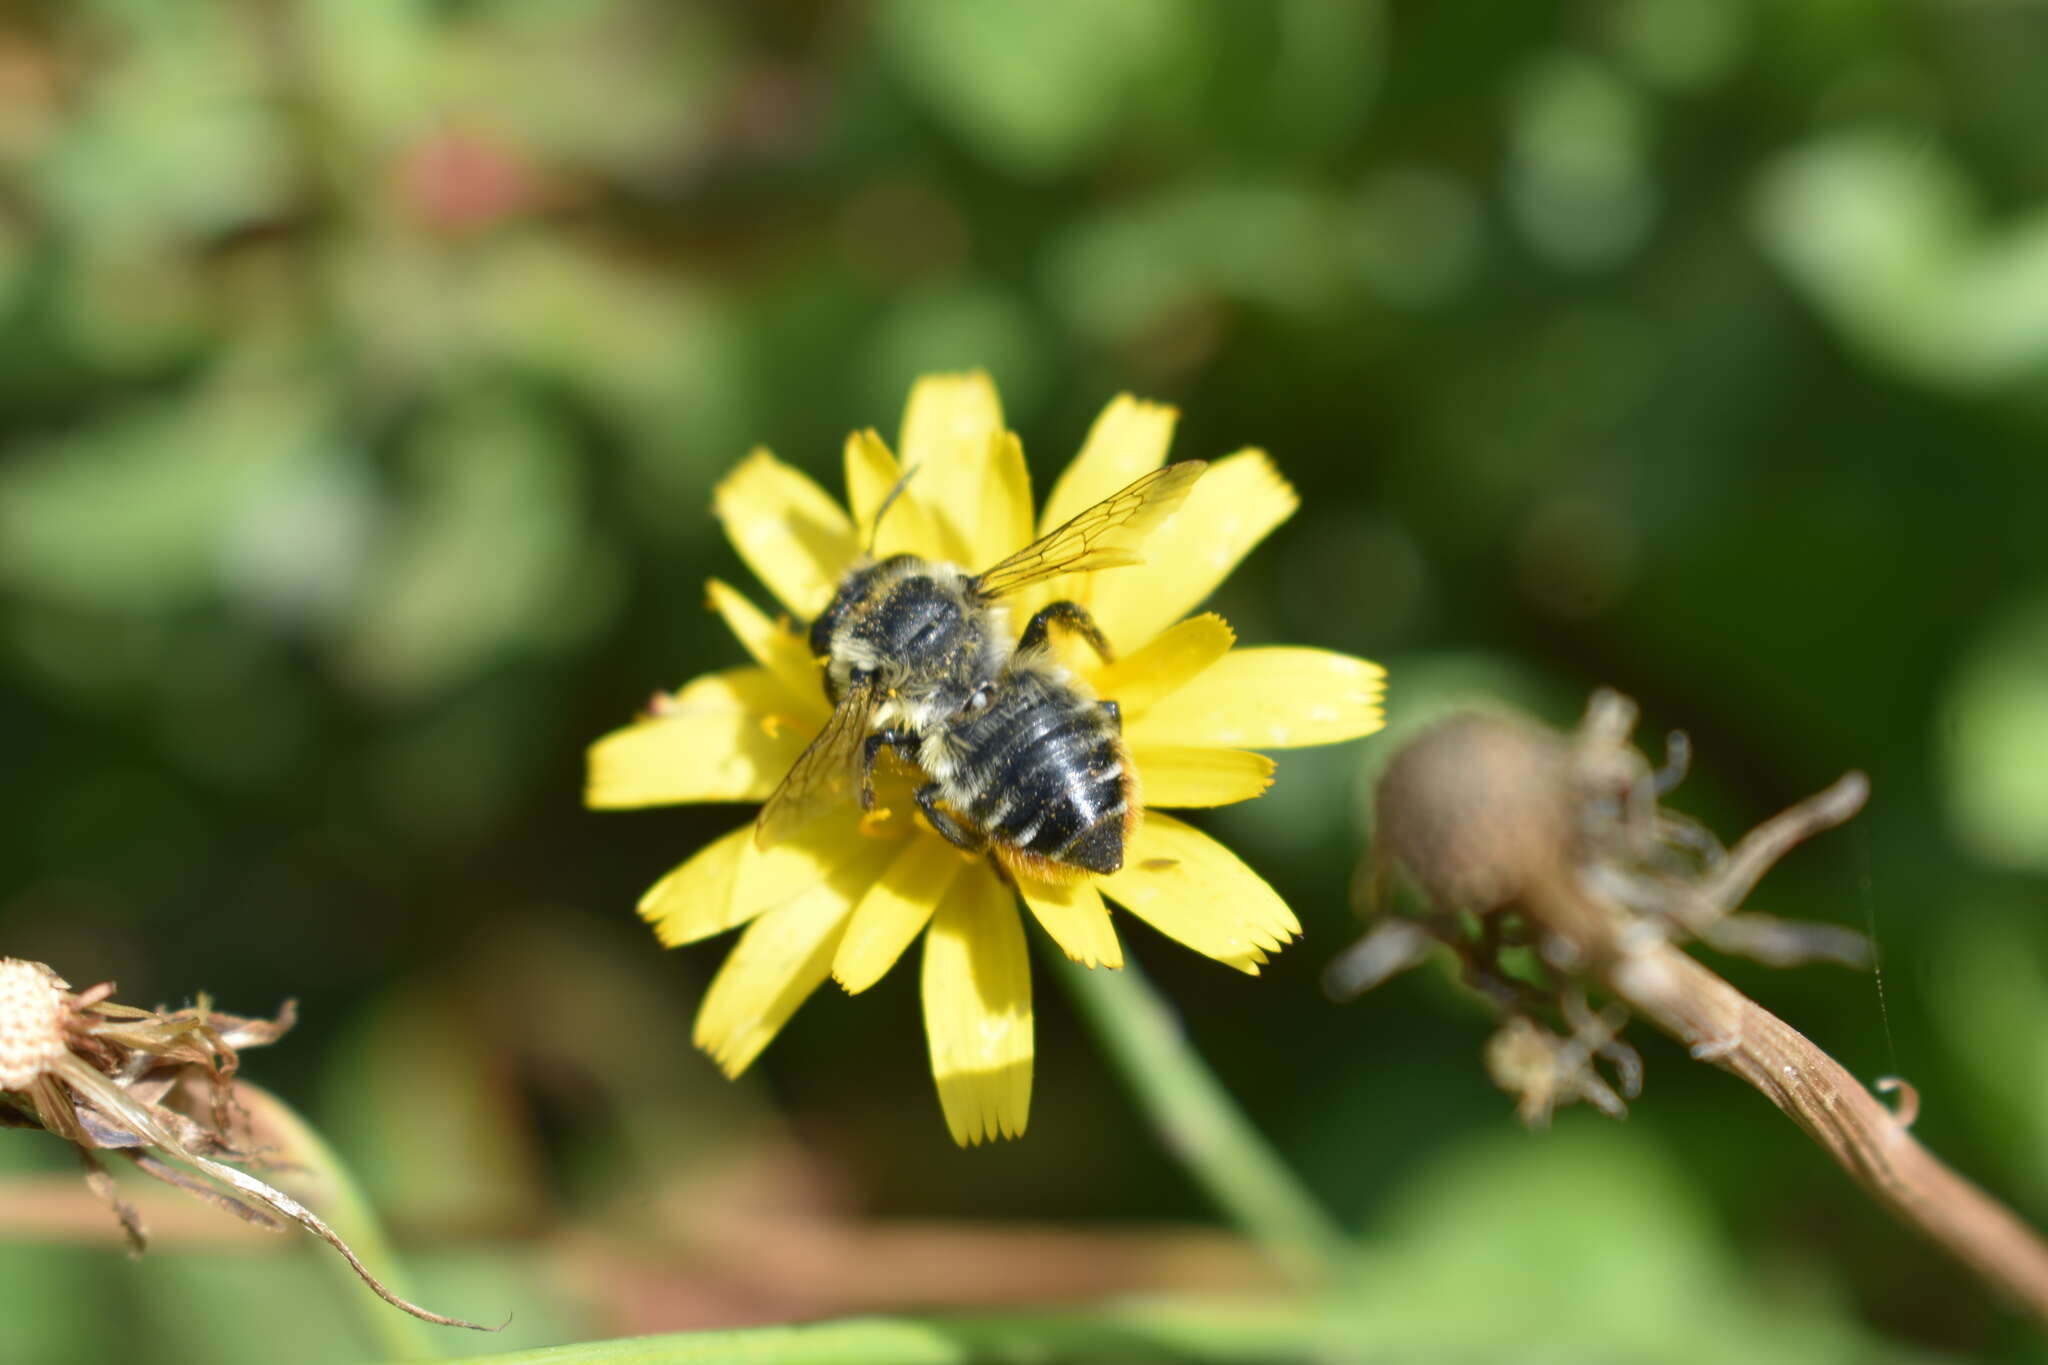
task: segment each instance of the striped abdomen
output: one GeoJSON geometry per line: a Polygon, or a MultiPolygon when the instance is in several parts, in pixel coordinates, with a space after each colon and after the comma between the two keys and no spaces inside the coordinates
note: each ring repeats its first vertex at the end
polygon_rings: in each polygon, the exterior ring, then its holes
{"type": "Polygon", "coordinates": [[[987,837],[997,858],[1012,870],[1043,879],[1074,875],[1078,871],[1113,873],[1122,867],[1125,843],[1139,816],[1135,778],[1114,717],[1098,702],[1039,669],[1013,667],[993,686],[985,709],[962,713],[948,728],[955,764],[945,783],[947,801],[987,837]]]}

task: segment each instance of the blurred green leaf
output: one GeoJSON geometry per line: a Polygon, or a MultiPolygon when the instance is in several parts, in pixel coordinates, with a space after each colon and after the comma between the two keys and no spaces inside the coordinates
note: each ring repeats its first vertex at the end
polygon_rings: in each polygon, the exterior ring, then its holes
{"type": "Polygon", "coordinates": [[[1986,861],[2034,873],[2048,872],[2048,595],[2037,593],[2009,604],[1983,629],[1956,667],[1936,730],[1943,758],[1946,800],[1952,824],[1961,839],[1986,861]]]}
{"type": "MultiPolygon", "coordinates": [[[[1360,1336],[1390,1357],[1466,1360],[1661,1362],[1786,1362],[1791,1365],[1936,1359],[1846,1326],[1828,1301],[1789,1297],[1727,1247],[1688,1172],[1594,1115],[1570,1114],[1552,1131],[1473,1143],[1449,1153],[1404,1192],[1364,1267],[1352,1306],[1361,1323],[1360,1336]],[[1708,1324],[1712,1331],[1686,1331],[1683,1324],[1708,1324]]],[[[1802,1141],[1788,1126],[1786,1141],[1802,1141]]]]}
{"type": "Polygon", "coordinates": [[[256,1365],[275,1360],[286,1342],[291,1360],[309,1365],[352,1365],[384,1345],[367,1337],[355,1305],[343,1299],[343,1292],[369,1293],[350,1278],[347,1289],[320,1259],[335,1253],[293,1230],[294,1237],[306,1245],[281,1254],[249,1256],[186,1250],[153,1254],[121,1272],[134,1288],[138,1338],[159,1344],[151,1358],[166,1365],[256,1365]]]}
{"type": "Polygon", "coordinates": [[[1928,993],[1945,1046],[1968,1067],[1991,1112],[1985,1129],[2001,1147],[2036,1203],[2048,1194],[2048,955],[2043,955],[2039,933],[2030,932],[2042,916],[2039,903],[1994,900],[1979,905],[1946,905],[1943,912],[1965,928],[1946,939],[1931,966],[1928,993]]]}
{"type": "Polygon", "coordinates": [[[2048,211],[2022,211],[2001,225],[1989,224],[1960,166],[1932,139],[1868,132],[1833,135],[1792,152],[1766,171],[1756,188],[1755,220],[1762,244],[1815,307],[1871,358],[1919,382],[1966,389],[2005,384],[2040,374],[2048,363],[2048,211]]]}
{"type": "Polygon", "coordinates": [[[254,29],[237,23],[231,10],[208,6],[141,7],[147,19],[129,28],[118,58],[98,67],[84,91],[84,104],[34,170],[40,201],[71,232],[98,246],[152,247],[173,239],[207,237],[278,214],[293,194],[295,178],[281,106],[266,96],[263,47],[254,29]]]}
{"type": "Polygon", "coordinates": [[[963,5],[923,0],[891,0],[878,13],[878,40],[905,82],[982,154],[1020,175],[1043,176],[1064,171],[1099,145],[1131,110],[1171,45],[1175,28],[1192,14],[1160,0],[1126,0],[1109,6],[1081,0],[989,0],[963,5]]]}
{"type": "Polygon", "coordinates": [[[1620,57],[1644,80],[1678,92],[1698,92],[1728,77],[1750,38],[1756,19],[1747,0],[1623,0],[1603,11],[1609,40],[1620,57]]]}
{"type": "MultiPolygon", "coordinates": [[[[0,1358],[43,1365],[95,1365],[117,1357],[123,1349],[124,1324],[111,1301],[107,1278],[119,1255],[109,1250],[0,1243],[0,1358]]],[[[47,1171],[70,1177],[78,1169],[64,1145],[39,1133],[8,1131],[0,1145],[0,1172],[47,1171]]]]}
{"type": "Polygon", "coordinates": [[[1381,171],[1362,187],[1353,205],[1352,256],[1363,276],[1379,296],[1408,307],[1437,306],[1466,286],[1480,262],[1483,228],[1481,207],[1471,189],[1454,176],[1421,166],[1381,171]]]}
{"type": "Polygon", "coordinates": [[[1001,376],[1004,409],[1012,422],[1033,411],[1044,400],[1046,343],[1018,300],[1006,291],[984,284],[964,283],[902,294],[875,333],[866,358],[865,388],[871,411],[887,412],[920,374],[981,368],[1001,376]]]}
{"type": "Polygon", "coordinates": [[[1126,340],[1169,319],[1174,311],[1212,296],[1260,304],[1283,312],[1302,313],[1341,306],[1346,284],[1341,220],[1334,204],[1314,189],[1290,184],[1188,184],[1150,198],[1119,205],[1078,220],[1053,247],[1044,272],[1055,301],[1081,332],[1096,341],[1126,340]]]}
{"type": "Polygon", "coordinates": [[[163,611],[189,605],[221,586],[224,544],[240,517],[263,497],[269,480],[296,461],[314,458],[321,437],[321,409],[307,392],[292,386],[229,379],[188,397],[120,412],[65,436],[19,445],[0,471],[0,579],[27,593],[96,609],[163,611]]]}
{"type": "Polygon", "coordinates": [[[545,1212],[539,1155],[525,1128],[527,1113],[503,1067],[506,1050],[495,1049],[456,999],[421,989],[396,991],[367,1010],[355,1044],[330,1072],[326,1132],[348,1155],[350,1167],[374,1205],[392,1226],[419,1229],[480,1229],[495,1233],[537,1224],[545,1212]]]}
{"type": "Polygon", "coordinates": [[[1658,196],[1648,171],[1649,112],[1640,96],[1606,67],[1581,54],[1563,49],[1533,60],[1518,81],[1511,124],[1512,148],[1507,187],[1509,205],[1534,248],[1561,266],[1590,269],[1612,266],[1642,246],[1654,225],[1658,196]]]}
{"type": "Polygon", "coordinates": [[[389,149],[432,113],[439,92],[432,78],[434,5],[427,0],[304,0],[297,8],[304,27],[304,49],[311,61],[310,84],[335,122],[340,147],[358,155],[389,149]]]}
{"type": "Polygon", "coordinates": [[[554,613],[575,613],[595,605],[578,598],[580,495],[575,461],[561,431],[537,408],[505,392],[468,393],[432,415],[411,446],[408,473],[414,484],[379,553],[356,610],[346,646],[353,673],[374,686],[402,693],[438,687],[481,666],[500,650],[558,639],[554,613]]]}

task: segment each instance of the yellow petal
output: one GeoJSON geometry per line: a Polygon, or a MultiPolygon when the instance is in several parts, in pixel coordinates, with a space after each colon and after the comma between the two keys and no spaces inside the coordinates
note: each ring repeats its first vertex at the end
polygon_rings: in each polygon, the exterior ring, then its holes
{"type": "Polygon", "coordinates": [[[721,933],[744,922],[748,916],[732,914],[732,890],[742,853],[751,840],[751,823],[716,840],[660,880],[639,902],[638,914],[652,925],[661,944],[672,947],[721,933]]]}
{"type": "Polygon", "coordinates": [[[799,618],[810,619],[827,605],[840,577],[858,554],[861,547],[851,521],[830,495],[803,474],[764,450],[755,450],[715,487],[714,508],[735,548],[757,577],[799,618]]]}
{"type": "Polygon", "coordinates": [[[1301,932],[1297,919],[1269,885],[1225,847],[1199,831],[1164,814],[1148,813],[1126,852],[1123,870],[1097,879],[1102,892],[1163,933],[1204,954],[1254,975],[1267,955],[1301,932]]]}
{"type": "Polygon", "coordinates": [[[998,440],[983,489],[976,552],[986,557],[971,561],[969,567],[978,573],[1033,541],[1032,494],[1028,469],[1021,443],[1015,433],[1003,432],[998,440]]]}
{"type": "Polygon", "coordinates": [[[1181,621],[1162,633],[1141,649],[1094,669],[1087,678],[1098,695],[1118,701],[1126,726],[1145,714],[1163,698],[1182,687],[1228,653],[1236,637],[1220,615],[1207,613],[1181,621]]]}
{"type": "Polygon", "coordinates": [[[1296,508],[1299,499],[1262,452],[1248,450],[1214,463],[1194,486],[1178,510],[1142,542],[1143,564],[1097,572],[1088,604],[1113,644],[1124,653],[1137,649],[1205,600],[1249,551],[1296,508]]]}
{"type": "Polygon", "coordinates": [[[956,848],[933,836],[908,839],[897,856],[856,906],[832,964],[832,974],[850,994],[864,991],[882,978],[925,925],[966,863],[956,848]]]}
{"type": "Polygon", "coordinates": [[[1003,431],[1001,407],[992,382],[984,372],[925,376],[917,381],[909,398],[898,446],[904,467],[917,470],[903,496],[914,501],[926,512],[935,533],[935,543],[921,552],[978,572],[1020,546],[997,544],[997,534],[982,525],[989,509],[984,489],[994,472],[1003,431]]]}
{"type": "Polygon", "coordinates": [[[1051,531],[1164,463],[1178,414],[1172,406],[1142,401],[1127,394],[1116,397],[1096,419],[1079,453],[1057,479],[1040,520],[1040,535],[1051,531]]]}
{"type": "Polygon", "coordinates": [[[830,711],[823,689],[823,673],[803,635],[784,622],[772,621],[734,588],[714,578],[706,585],[709,603],[756,662],[768,669],[814,718],[814,729],[830,711]]]}
{"type": "Polygon", "coordinates": [[[1120,945],[1099,893],[1091,882],[1049,883],[1019,877],[1018,889],[1040,923],[1072,960],[1089,967],[1119,968],[1124,964],[1120,945]]]}
{"type": "MultiPolygon", "coordinates": [[[[805,1000],[824,981],[851,908],[882,867],[881,857],[871,848],[795,898],[759,916],[740,937],[708,989],[696,1021],[693,1039],[730,1077],[741,1074],[805,1000]]],[[[877,845],[884,856],[889,846],[877,845]]]]}
{"type": "Polygon", "coordinates": [[[879,527],[875,520],[890,492],[897,487],[903,470],[878,434],[869,429],[849,436],[845,448],[846,483],[857,535],[873,538],[873,553],[878,559],[905,552],[931,556],[939,553],[938,541],[921,503],[901,495],[889,507],[879,527]]]}
{"type": "Polygon", "coordinates": [[[1152,709],[1126,731],[1130,745],[1202,745],[1271,748],[1333,743],[1373,733],[1383,725],[1384,670],[1369,661],[1333,652],[1299,647],[1256,647],[1233,651],[1152,709]]]}
{"type": "Polygon", "coordinates": [[[586,803],[591,808],[614,809],[697,801],[758,801],[766,798],[802,751],[816,722],[803,715],[783,686],[764,668],[743,668],[707,675],[659,704],[658,712],[600,738],[588,751],[586,803]]]}
{"type": "MultiPolygon", "coordinates": [[[[754,715],[795,722],[799,701],[775,674],[764,668],[742,667],[699,675],[674,693],[657,697],[651,708],[652,715],[659,716],[695,709],[745,710],[754,715]]],[[[801,718],[807,723],[812,717],[807,715],[801,718]]]]}
{"type": "Polygon", "coordinates": [[[1021,1136],[1028,1118],[1033,1063],[1033,1025],[1028,964],[1021,924],[1012,894],[983,869],[969,869],[941,904],[926,935],[922,983],[924,1009],[932,1067],[947,1123],[956,1143],[965,1146],[998,1137],[1021,1136]]]}
{"type": "MultiPolygon", "coordinates": [[[[1098,417],[1080,451],[1056,481],[1040,519],[1039,534],[1044,535],[1164,464],[1178,413],[1172,407],[1138,400],[1127,394],[1115,398],[1098,417]]],[[[1055,599],[1066,598],[1087,607],[1093,603],[1098,574],[1064,575],[1018,594],[1018,610],[1021,615],[1055,599]]]]}
{"type": "Polygon", "coordinates": [[[875,852],[874,845],[882,845],[881,856],[892,856],[899,841],[865,838],[851,808],[845,817],[822,817],[765,850],[754,843],[742,854],[733,889],[734,912],[744,918],[786,903],[810,887],[837,874],[839,869],[875,852]]]}
{"type": "Polygon", "coordinates": [[[1209,747],[1155,746],[1133,746],[1132,755],[1140,776],[1143,803],[1149,807],[1216,807],[1261,796],[1271,784],[1275,763],[1264,755],[1241,750],[1209,747]]]}

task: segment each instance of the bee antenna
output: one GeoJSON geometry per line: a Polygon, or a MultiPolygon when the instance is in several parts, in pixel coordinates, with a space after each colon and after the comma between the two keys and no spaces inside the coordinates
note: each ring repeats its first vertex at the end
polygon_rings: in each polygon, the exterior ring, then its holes
{"type": "Polygon", "coordinates": [[[871,557],[874,553],[880,525],[884,517],[917,471],[920,466],[910,466],[904,470],[885,496],[875,513],[871,528],[867,551],[871,557]]]}

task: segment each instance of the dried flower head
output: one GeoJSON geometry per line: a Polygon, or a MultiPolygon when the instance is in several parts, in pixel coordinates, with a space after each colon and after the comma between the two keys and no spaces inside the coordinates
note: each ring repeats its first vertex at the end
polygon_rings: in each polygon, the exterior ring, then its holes
{"type": "Polygon", "coordinates": [[[1667,764],[1659,771],[1628,742],[1637,714],[1633,702],[1604,689],[1595,694],[1577,734],[1563,737],[1511,717],[1471,713],[1449,717],[1412,740],[1391,760],[1376,789],[1376,842],[1363,894],[1379,923],[1331,966],[1325,982],[1333,995],[1352,996],[1417,963],[1438,943],[1453,949],[1467,985],[1493,1003],[1506,1021],[1488,1051],[1489,1071],[1520,1100],[1524,1120],[1541,1124],[1555,1107],[1581,1100],[1618,1117],[1641,1084],[1640,1058],[1618,1035],[1627,1013],[1617,1004],[1595,1013],[1584,995],[1603,957],[1635,955],[1651,945],[1695,940],[1775,966],[1822,959],[1860,966],[1869,952],[1862,935],[1836,926],[1797,923],[1739,910],[1761,876],[1793,843],[1854,813],[1866,790],[1859,774],[1765,824],[1729,851],[1703,826],[1659,804],[1684,774],[1688,750],[1683,735],[1670,736],[1667,764]],[[1414,915],[1393,914],[1396,875],[1420,890],[1424,906],[1414,915]]]}
{"type": "Polygon", "coordinates": [[[429,1312],[397,1296],[382,1285],[319,1216],[280,1190],[227,1162],[252,1162],[258,1155],[246,1140],[250,1107],[282,1107],[254,1086],[236,1079],[241,1049],[273,1043],[293,1025],[295,1007],[288,1001],[274,1019],[246,1018],[214,1011],[204,996],[192,1007],[170,1011],[141,1009],[111,1002],[111,982],[75,993],[45,964],[0,957],[0,1125],[40,1128],[74,1145],[86,1169],[88,1186],[112,1208],[135,1255],[146,1247],[147,1235],[134,1208],[121,1198],[98,1154],[116,1152],[145,1173],[257,1225],[281,1231],[294,1222],[338,1250],[370,1288],[393,1305],[430,1322],[475,1328],[479,1325],[429,1312]]]}
{"type": "Polygon", "coordinates": [[[14,959],[0,959],[0,1090],[23,1090],[56,1064],[65,1049],[64,1029],[65,1009],[63,984],[43,965],[14,959]]]}
{"type": "MultiPolygon", "coordinates": [[[[1275,891],[1222,844],[1159,809],[1221,806],[1263,794],[1275,766],[1260,750],[1346,741],[1381,727],[1382,670],[1365,660],[1308,648],[1235,648],[1234,632],[1215,614],[1188,616],[1297,502],[1264,453],[1247,450],[1210,464],[1174,511],[1134,545],[1002,599],[1020,618],[1061,599],[1081,607],[1099,633],[1099,652],[1050,641],[1063,688],[1119,708],[1126,792],[1142,792],[1114,872],[1006,876],[936,833],[923,774],[908,762],[878,765],[876,808],[864,814],[851,798],[798,835],[763,849],[750,823],[717,840],[655,885],[639,906],[665,945],[681,944],[747,926],[705,997],[695,1039],[732,1076],[744,1070],[828,975],[852,993],[872,987],[921,936],[923,997],[931,1063],[951,1135],[962,1145],[1024,1131],[1034,1062],[1030,977],[1019,901],[1074,961],[1114,969],[1124,960],[1105,897],[1189,947],[1250,974],[1300,928],[1275,891]]],[[[758,451],[717,487],[716,510],[739,554],[799,623],[820,615],[862,556],[914,555],[942,573],[978,574],[1161,468],[1175,423],[1172,409],[1123,397],[1110,404],[1036,516],[1024,456],[985,374],[925,377],[912,389],[897,456],[871,430],[848,438],[845,455],[849,513],[806,476],[758,451]]],[[[800,627],[768,617],[732,588],[713,581],[710,600],[755,664],[708,675],[656,700],[645,719],[600,739],[590,752],[588,804],[603,808],[768,799],[834,715],[820,661],[800,627]]]]}

